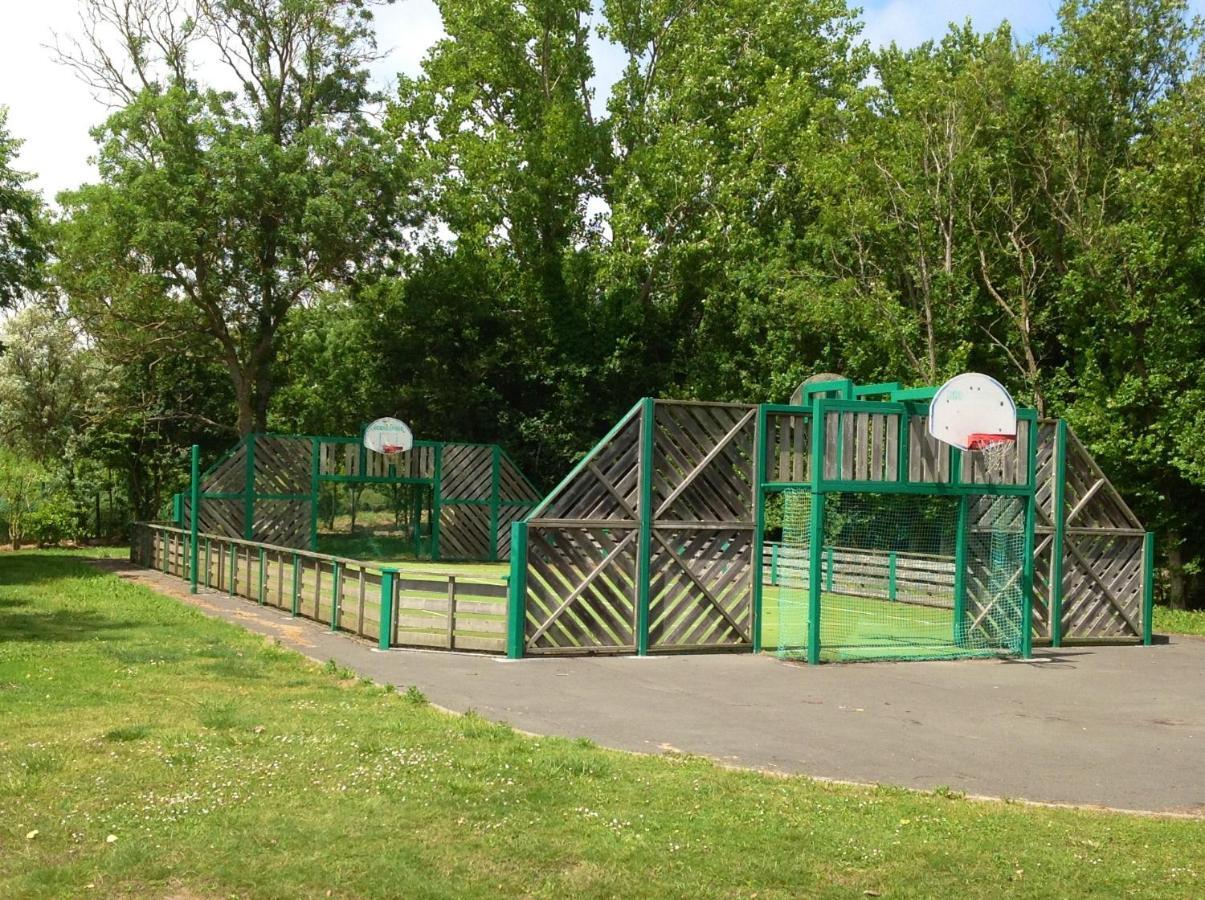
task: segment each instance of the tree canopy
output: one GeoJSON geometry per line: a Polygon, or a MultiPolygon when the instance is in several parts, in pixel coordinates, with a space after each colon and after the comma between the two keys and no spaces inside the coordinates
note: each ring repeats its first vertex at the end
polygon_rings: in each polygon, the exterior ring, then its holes
{"type": "Polygon", "coordinates": [[[195,441],[214,451],[251,429],[349,433],[376,415],[402,415],[426,438],[499,441],[547,485],[642,394],[743,401],[784,400],[807,374],[835,370],[858,380],[932,384],[968,367],[997,375],[1021,401],[1070,421],[1139,513],[1158,530],[1168,600],[1205,606],[1205,319],[1205,87],[1201,27],[1182,0],[1064,0],[1050,32],[1022,41],[1007,24],[986,32],[965,21],[918,47],[868,47],[845,0],[438,0],[445,34],[386,97],[370,87],[375,48],[370,0],[85,0],[85,30],[64,55],[114,106],[96,130],[100,179],[61,196],[49,285],[38,282],[45,245],[40,202],[10,165],[14,142],[0,127],[0,202],[8,235],[0,260],[0,304],[33,290],[68,319],[98,378],[81,413],[96,463],[124,474],[130,506],[145,515],[177,484],[182,448],[195,441]],[[599,87],[596,50],[601,41],[622,53],[625,66],[613,86],[599,87]]]}

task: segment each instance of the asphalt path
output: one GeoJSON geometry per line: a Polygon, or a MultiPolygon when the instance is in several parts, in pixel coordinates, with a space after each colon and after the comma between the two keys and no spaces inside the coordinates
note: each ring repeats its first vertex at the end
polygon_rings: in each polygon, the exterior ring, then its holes
{"type": "Polygon", "coordinates": [[[191,597],[181,580],[110,559],[97,564],[323,661],[330,659],[380,683],[418,687],[434,704],[458,713],[469,710],[533,733],[589,738],[607,747],[650,753],[673,751],[704,755],[730,765],[862,783],[883,783],[918,789],[948,788],[973,795],[1145,811],[1205,815],[1205,640],[1178,636],[1150,647],[1100,646],[1035,650],[1034,659],[836,664],[811,667],[748,654],[562,658],[509,661],[492,656],[398,649],[381,652],[362,640],[332,633],[324,626],[211,590],[191,597]]]}

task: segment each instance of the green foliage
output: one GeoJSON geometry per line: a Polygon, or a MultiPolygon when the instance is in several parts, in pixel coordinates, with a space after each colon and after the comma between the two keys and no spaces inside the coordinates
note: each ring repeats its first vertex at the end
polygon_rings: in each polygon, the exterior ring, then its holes
{"type": "Polygon", "coordinates": [[[132,14],[119,0],[87,0],[88,14],[124,23],[122,57],[98,44],[74,61],[121,105],[97,131],[101,181],[62,196],[66,217],[60,232],[58,277],[75,311],[114,355],[136,352],[153,342],[203,334],[199,349],[226,367],[236,398],[239,434],[265,428],[278,334],[292,309],[331,285],[351,280],[358,268],[390,251],[406,179],[363,111],[372,98],[365,68],[374,51],[368,0],[293,3],[228,0],[198,5],[195,22],[181,9],[135,0],[132,14]],[[215,53],[236,91],[205,85],[194,59],[215,53]],[[162,51],[162,59],[147,55],[151,45],[162,51]]]}
{"type": "Polygon", "coordinates": [[[48,254],[48,236],[41,196],[27,186],[32,176],[12,168],[22,142],[11,135],[7,127],[8,108],[0,106],[0,309],[14,306],[23,296],[40,288],[44,282],[43,267],[48,254]]]}
{"type": "MultiPolygon", "coordinates": [[[[116,469],[133,513],[145,516],[181,485],[183,447],[198,441],[210,459],[249,429],[352,434],[374,416],[400,415],[423,437],[501,442],[540,483],[552,483],[640,396],[783,401],[807,374],[834,370],[860,381],[935,382],[962,368],[990,372],[1046,414],[1066,417],[1159,539],[1163,598],[1178,606],[1205,603],[1205,374],[1205,262],[1205,76],[1201,72],[1202,30],[1183,0],[1066,0],[1050,33],[1020,41],[1007,24],[981,34],[968,22],[919,47],[869,49],[845,0],[606,0],[439,0],[445,35],[372,118],[370,0],[223,0],[198,5],[201,18],[122,16],[127,0],[86,0],[105,23],[133,22],[120,47],[86,49],[81,69],[116,105],[98,130],[100,181],[64,195],[54,277],[103,377],[90,387],[84,450],[68,460],[75,495],[116,469]],[[627,64],[608,97],[595,97],[591,26],[620,48],[627,64]],[[196,61],[217,51],[233,89],[206,81],[196,61]]],[[[55,411],[30,437],[50,447],[65,416],[55,411]]],[[[0,198],[6,161],[15,145],[0,132],[0,198]]],[[[131,0],[134,11],[161,10],[156,0],[131,0]]]]}
{"type": "Polygon", "coordinates": [[[38,463],[4,446],[0,446],[0,528],[14,549],[26,542],[51,543],[76,536],[79,530],[70,497],[54,480],[50,471],[38,463]]]}

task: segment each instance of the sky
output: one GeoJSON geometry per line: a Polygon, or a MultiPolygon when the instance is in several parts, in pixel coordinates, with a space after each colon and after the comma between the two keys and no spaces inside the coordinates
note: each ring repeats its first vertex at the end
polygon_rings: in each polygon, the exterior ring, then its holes
{"type": "MultiPolygon", "coordinates": [[[[54,44],[55,35],[79,34],[77,0],[0,0],[0,104],[9,108],[8,127],[11,134],[25,141],[17,164],[35,175],[34,184],[50,201],[58,192],[95,179],[96,171],[89,159],[96,149],[88,130],[105,118],[106,108],[71,70],[56,62],[48,44],[54,44]]],[[[980,31],[993,28],[1007,17],[1022,41],[1046,30],[1054,21],[1058,0],[887,0],[863,0],[864,37],[875,46],[896,42],[908,47],[944,33],[949,22],[969,18],[980,31]]],[[[417,74],[426,49],[442,35],[441,19],[433,0],[402,0],[377,12],[378,45],[385,55],[374,67],[373,74],[378,84],[386,87],[398,73],[417,74]]],[[[594,37],[595,104],[604,105],[609,88],[621,72],[622,58],[616,48],[594,37]]],[[[1192,0],[1191,6],[1198,12],[1205,11],[1205,0],[1192,0]]]]}

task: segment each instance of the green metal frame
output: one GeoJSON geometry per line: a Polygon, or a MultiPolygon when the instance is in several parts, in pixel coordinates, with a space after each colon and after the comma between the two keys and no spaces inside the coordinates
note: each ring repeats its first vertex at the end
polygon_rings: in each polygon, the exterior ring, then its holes
{"type": "MultiPolygon", "coordinates": [[[[500,445],[454,442],[458,446],[490,447],[491,453],[491,483],[488,499],[442,496],[443,454],[448,442],[414,441],[414,448],[432,448],[434,457],[433,473],[428,477],[398,476],[390,468],[390,474],[382,476],[321,474],[321,452],[324,444],[357,444],[360,448],[360,472],[366,469],[366,451],[359,437],[254,433],[245,436],[207,468],[192,474],[192,506],[195,511],[204,500],[242,502],[244,523],[242,539],[253,540],[256,503],[262,500],[305,501],[310,503],[309,536],[306,549],[317,551],[320,493],[324,484],[378,485],[416,485],[430,488],[430,534],[429,557],[436,562],[442,558],[440,537],[442,508],[446,506],[483,506],[489,509],[490,544],[487,561],[497,561],[499,557],[499,528],[503,507],[519,507],[530,511],[536,504],[535,500],[503,496],[501,474],[503,460],[509,462],[522,481],[538,493],[533,484],[500,445]],[[310,445],[310,483],[308,492],[258,492],[255,487],[255,446],[260,437],[285,437],[308,441],[310,445]],[[245,446],[244,490],[205,493],[199,485],[245,446]]],[[[183,493],[173,497],[172,519],[183,527],[183,493]]],[[[421,530],[416,524],[415,537],[415,555],[421,555],[421,530]]]]}
{"type": "MultiPolygon", "coordinates": [[[[831,578],[832,565],[823,546],[825,495],[843,492],[950,496],[958,498],[958,534],[956,538],[954,639],[960,643],[964,638],[961,629],[965,614],[965,588],[966,524],[970,497],[985,495],[1013,496],[1025,499],[1024,552],[1022,571],[1023,621],[1020,655],[1028,659],[1032,654],[1033,572],[1038,434],[1039,424],[1036,410],[1024,407],[1017,412],[1018,426],[1028,429],[1026,469],[1023,483],[1011,485],[977,484],[963,481],[962,454],[951,447],[949,482],[926,482],[909,480],[909,420],[914,416],[927,414],[927,405],[937,388],[902,389],[893,383],[857,387],[841,380],[811,385],[805,389],[806,405],[764,404],[759,405],[756,447],[757,473],[765,472],[769,416],[802,416],[811,426],[810,478],[799,482],[772,481],[758,474],[755,507],[753,614],[759,632],[762,619],[761,568],[764,544],[765,502],[769,493],[805,489],[810,491],[808,663],[820,662],[820,602],[826,575],[831,578]],[[899,423],[898,471],[896,481],[843,480],[838,462],[835,478],[824,477],[825,424],[830,413],[837,413],[836,428],[843,430],[843,413],[873,413],[897,415],[899,423]],[[859,398],[887,395],[888,400],[868,400],[859,398]]],[[[760,633],[754,641],[754,652],[761,650],[760,633]]]]}
{"type": "Polygon", "coordinates": [[[1066,420],[1058,419],[1056,426],[1054,453],[1055,474],[1053,487],[1052,508],[1053,533],[1052,538],[1052,564],[1048,613],[1050,625],[1051,645],[1056,648],[1062,646],[1063,574],[1064,570],[1066,517],[1065,491],[1066,473],[1067,426],[1066,420]]]}

